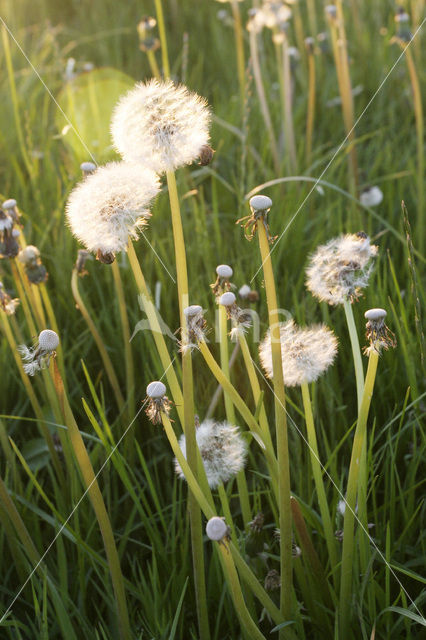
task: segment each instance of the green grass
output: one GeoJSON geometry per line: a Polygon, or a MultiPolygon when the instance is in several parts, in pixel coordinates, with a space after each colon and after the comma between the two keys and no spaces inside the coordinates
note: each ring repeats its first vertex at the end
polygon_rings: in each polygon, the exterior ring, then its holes
{"type": "MultiPolygon", "coordinates": [[[[382,204],[371,211],[350,200],[345,147],[340,151],[324,175],[323,194],[314,189],[272,254],[280,305],[301,324],[324,321],[335,330],[340,342],[338,361],[311,390],[320,454],[335,484],[345,492],[357,406],[355,380],[343,309],[320,304],[303,287],[308,253],[339,233],[365,230],[380,249],[366,294],[353,308],[361,344],[365,309],[384,306],[399,346],[381,356],[368,425],[368,521],[374,524],[370,534],[410,596],[424,610],[424,455],[425,451],[421,321],[417,309],[424,301],[424,258],[410,250],[400,201],[405,200],[415,251],[419,247],[417,201],[416,130],[409,74],[402,58],[356,127],[356,143],[363,184],[378,184],[385,195],[382,204]]],[[[210,167],[193,166],[176,172],[187,248],[190,302],[203,305],[209,325],[214,327],[215,311],[210,288],[217,263],[231,263],[237,287],[250,280],[261,296],[254,307],[261,317],[261,336],[267,328],[266,300],[256,240],[249,244],[235,221],[249,211],[244,197],[257,186],[277,178],[289,178],[283,161],[281,175],[275,172],[253,80],[248,72],[245,105],[241,110],[233,30],[217,18],[217,12],[230,6],[209,0],[201,2],[164,0],[169,53],[173,76],[207,98],[214,114],[211,139],[216,152],[210,167]],[[187,63],[183,40],[188,33],[187,63]]],[[[79,162],[90,158],[72,134],[60,135],[66,121],[12,39],[4,31],[0,56],[0,194],[18,199],[27,241],[38,246],[50,275],[47,285],[60,331],[71,406],[97,472],[128,425],[118,412],[97,348],[71,296],[70,278],[78,247],[63,219],[67,194],[80,178],[79,162]]],[[[140,412],[133,427],[138,446],[129,454],[123,441],[100,473],[99,482],[115,535],[135,639],[198,638],[185,485],[174,477],[171,451],[162,427],[153,427],[140,412]]],[[[154,3],[119,3],[106,0],[60,3],[4,0],[0,14],[69,118],[74,119],[89,150],[102,163],[115,157],[107,133],[113,98],[127,85],[150,76],[148,60],[138,48],[136,25],[144,13],[154,13],[154,3]],[[68,57],[75,57],[77,72],[89,60],[97,69],[67,84],[63,77],[68,57]]],[[[0,390],[1,474],[20,521],[0,500],[0,610],[5,611],[85,489],[75,471],[66,490],[60,487],[8,344],[2,335],[0,350],[3,375],[0,390]]],[[[15,603],[0,632],[3,638],[94,638],[114,640],[118,635],[113,592],[101,537],[89,499],[84,499],[15,603]]],[[[264,190],[275,202],[270,215],[271,233],[280,235],[313,187],[300,177],[319,177],[345,137],[340,107],[325,104],[339,94],[331,50],[317,55],[317,98],[311,167],[304,166],[307,78],[303,55],[294,70],[294,120],[299,176],[264,190]]],[[[355,100],[355,116],[360,115],[402,51],[390,41],[395,30],[392,1],[379,3],[349,2],[345,6],[352,86],[364,87],[355,100]],[[362,30],[357,30],[350,7],[358,5],[362,30]]],[[[414,609],[378,553],[363,577],[354,559],[355,637],[381,639],[420,638],[422,629],[414,609]]],[[[125,390],[125,372],[119,309],[110,268],[89,260],[89,275],[78,282],[82,294],[125,390]]],[[[306,433],[298,389],[288,391],[292,491],[298,498],[315,548],[324,566],[327,558],[307,449],[296,428],[306,433]]],[[[279,568],[279,546],[272,533],[277,521],[262,461],[253,445],[246,473],[255,510],[264,511],[266,554],[245,556],[262,584],[268,569],[279,568]]],[[[236,640],[242,636],[217,554],[205,543],[211,638],[236,640]]],[[[173,334],[180,324],[176,286],[143,237],[136,247],[149,287],[161,283],[161,315],[173,334]]],[[[334,614],[306,601],[302,575],[309,573],[303,556],[295,560],[297,596],[302,610],[296,626],[299,638],[332,638],[334,614]]],[[[146,237],[174,278],[175,270],[168,199],[164,189],[155,204],[146,237]]],[[[132,341],[138,410],[148,382],[163,373],[150,331],[138,331],[132,341]]],[[[263,78],[276,133],[281,121],[279,89],[273,46],[265,30],[261,55],[263,78]]],[[[199,354],[194,354],[196,412],[203,418],[217,385],[199,354]]],[[[117,258],[124,285],[131,331],[144,316],[125,254],[117,258]]],[[[232,370],[232,381],[253,412],[250,386],[241,357],[232,370]]],[[[227,490],[242,549],[247,541],[234,482],[227,490]]],[[[52,434],[62,427],[35,379],[33,383],[52,434]]],[[[329,480],[326,489],[336,529],[343,528],[343,518],[335,513],[339,495],[329,480]]],[[[27,344],[33,340],[21,307],[15,316],[27,344]]],[[[0,262],[0,278],[8,289],[14,289],[7,259],[0,262]]],[[[412,43],[417,70],[424,87],[424,62],[420,57],[420,42],[412,43]]],[[[319,29],[327,30],[320,1],[315,3],[319,29]]],[[[263,384],[268,415],[273,416],[273,396],[263,384]]],[[[259,625],[267,638],[274,625],[265,615],[259,625]]],[[[248,606],[258,620],[262,608],[248,599],[248,606]]],[[[214,416],[223,419],[226,410],[221,400],[214,416]]],[[[166,337],[170,352],[177,355],[177,343],[166,337]]],[[[251,2],[239,4],[245,18],[251,2]]],[[[288,39],[296,43],[291,23],[288,39]]],[[[410,2],[411,12],[422,3],[410,2]]],[[[303,18],[307,4],[300,2],[303,18]]]]}

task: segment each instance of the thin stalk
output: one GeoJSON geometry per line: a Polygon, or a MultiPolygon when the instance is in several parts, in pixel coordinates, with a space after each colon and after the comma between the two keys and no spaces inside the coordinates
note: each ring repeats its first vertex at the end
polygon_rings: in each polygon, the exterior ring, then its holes
{"type": "Polygon", "coordinates": [[[255,83],[260,105],[261,111],[270,142],[270,146],[276,174],[279,175],[280,171],[280,164],[278,151],[278,147],[268,105],[266,98],[259,58],[257,43],[257,36],[256,32],[252,30],[249,37],[250,43],[250,52],[255,83]]]}
{"type": "Polygon", "coordinates": [[[155,0],[155,7],[156,11],[158,28],[160,37],[163,71],[165,79],[170,79],[170,70],[168,54],[167,40],[165,26],[164,15],[161,0],[155,0]]]}
{"type": "Polygon", "coordinates": [[[306,164],[308,168],[311,164],[312,144],[315,113],[316,91],[316,76],[314,47],[308,47],[308,101],[307,108],[306,131],[306,164]]]}
{"type": "Polygon", "coordinates": [[[424,187],[423,183],[424,177],[424,122],[422,100],[421,90],[417,72],[412,53],[406,45],[404,50],[412,88],[413,96],[415,118],[416,122],[417,144],[417,203],[418,215],[417,224],[418,228],[417,233],[417,240],[420,251],[423,255],[425,242],[424,221],[424,187]]]}
{"type": "Polygon", "coordinates": [[[283,85],[284,89],[284,121],[285,143],[288,155],[290,173],[293,174],[297,171],[297,160],[295,138],[292,107],[292,83],[290,62],[290,58],[288,50],[288,43],[287,36],[283,32],[282,53],[283,85]]]}
{"type": "MultiPolygon", "coordinates": [[[[292,615],[292,597],[293,593],[292,584],[292,517],[290,501],[290,468],[289,459],[285,392],[283,374],[277,296],[268,239],[263,218],[258,225],[258,232],[259,244],[262,261],[267,302],[269,323],[271,338],[276,434],[278,466],[279,470],[278,500],[279,510],[279,525],[281,537],[280,550],[280,571],[281,579],[280,610],[287,621],[292,615]]],[[[280,630],[280,638],[285,636],[280,630]]]]}
{"type": "MultiPolygon", "coordinates": [[[[225,376],[230,380],[229,361],[227,315],[225,307],[219,304],[219,331],[221,368],[225,376]]],[[[243,469],[236,475],[238,492],[243,517],[244,527],[251,521],[251,512],[247,484],[244,470],[243,469]]],[[[227,419],[230,424],[236,425],[236,419],[233,402],[229,395],[225,391],[224,398],[226,415],[227,419]]]]}
{"type": "Polygon", "coordinates": [[[53,368],[52,375],[58,399],[68,431],[69,438],[87,491],[91,501],[102,536],[109,567],[117,607],[120,635],[121,640],[131,640],[132,634],[128,614],[123,576],[121,571],[120,562],[115,542],[113,531],[98,482],[92,466],[91,461],[68,401],[61,376],[55,360],[53,360],[53,368]]]}
{"type": "MultiPolygon", "coordinates": [[[[190,517],[192,555],[199,631],[201,640],[209,640],[210,634],[208,617],[202,530],[201,511],[196,498],[189,489],[188,502],[190,517]]],[[[186,332],[186,317],[183,310],[189,305],[188,280],[185,244],[175,174],[168,170],[167,178],[174,242],[180,317],[181,328],[184,337],[186,332]]],[[[188,463],[197,480],[198,477],[198,461],[194,414],[194,400],[192,358],[190,349],[182,352],[182,377],[185,443],[188,463]]]]}
{"type": "Polygon", "coordinates": [[[231,532],[231,538],[235,545],[237,545],[238,541],[234,523],[231,512],[228,498],[226,490],[222,481],[217,488],[222,508],[222,510],[226,523],[230,526],[231,532]]]}
{"type": "MultiPolygon", "coordinates": [[[[205,414],[205,419],[211,419],[213,416],[222,394],[223,394],[223,387],[219,384],[216,389],[213,395],[206,413],[205,414]]],[[[239,343],[237,343],[234,348],[229,361],[229,370],[231,370],[235,362],[240,349],[239,343]]]]}
{"type": "Polygon", "coordinates": [[[147,54],[148,60],[150,67],[153,78],[154,77],[159,80],[161,79],[161,74],[156,60],[154,51],[148,49],[147,54]]]}
{"type": "MultiPolygon", "coordinates": [[[[46,310],[48,320],[51,328],[59,335],[59,330],[55,315],[50,299],[45,283],[41,283],[38,286],[44,306],[46,310]]],[[[64,362],[63,351],[61,345],[59,345],[57,350],[57,354],[58,362],[64,382],[66,383],[65,376],[65,367],[64,362]]]]}
{"type": "Polygon", "coordinates": [[[343,540],[341,573],[339,614],[340,624],[340,637],[344,638],[348,637],[348,632],[351,616],[351,607],[352,569],[354,558],[354,531],[355,513],[361,457],[366,435],[366,428],[369,410],[373,393],[379,355],[374,349],[370,354],[361,406],[359,413],[353,442],[346,494],[346,505],[344,517],[343,540]]]}
{"type": "MultiPolygon", "coordinates": [[[[130,344],[130,331],[127,310],[122,281],[118,264],[116,260],[112,264],[112,272],[117,295],[122,331],[126,376],[127,402],[129,416],[132,418],[135,414],[135,392],[134,365],[132,351],[130,344]]],[[[134,437],[134,430],[132,430],[132,434],[128,441],[131,443],[134,437]]]]}
{"type": "Polygon", "coordinates": [[[245,100],[245,71],[244,48],[244,41],[241,17],[238,0],[231,0],[231,6],[234,24],[234,29],[235,43],[237,58],[237,68],[240,90],[241,106],[243,109],[245,100]]]}
{"type": "Polygon", "coordinates": [[[23,285],[15,262],[11,259],[10,264],[12,274],[16,288],[22,307],[24,311],[26,321],[31,335],[34,339],[38,336],[38,332],[35,325],[33,317],[23,285]]]}
{"type": "Polygon", "coordinates": [[[16,459],[9,441],[6,427],[3,421],[0,418],[0,444],[8,467],[10,468],[14,487],[16,493],[23,493],[22,481],[19,475],[16,463],[16,459]]]}
{"type": "Polygon", "coordinates": [[[130,241],[127,250],[129,261],[138,290],[144,302],[144,308],[160,359],[162,365],[164,369],[168,385],[170,390],[182,425],[184,421],[183,412],[183,398],[182,393],[165,341],[164,336],[158,318],[156,309],[153,303],[133,245],[130,241]]]}
{"type": "Polygon", "coordinates": [[[335,536],[328,506],[328,502],[324,486],[320,461],[316,433],[308,384],[304,382],[301,387],[305,417],[312,469],[318,500],[331,567],[335,589],[337,589],[338,578],[336,573],[339,561],[338,559],[335,536]]]}
{"type": "Polygon", "coordinates": [[[311,37],[316,37],[317,33],[318,33],[317,24],[316,9],[315,4],[315,0],[307,0],[307,5],[308,19],[311,37]]]}
{"type": "Polygon", "coordinates": [[[78,271],[74,268],[72,273],[71,286],[72,292],[77,306],[83,317],[98,348],[100,354],[119,409],[121,411],[123,410],[125,402],[113,365],[107,352],[103,341],[88,311],[80,294],[78,286],[78,271]]]}
{"type": "Polygon", "coordinates": [[[364,388],[364,374],[363,365],[357,330],[354,319],[352,306],[349,300],[345,299],[343,304],[348,328],[352,351],[355,371],[358,406],[358,411],[360,410],[364,388]]]}

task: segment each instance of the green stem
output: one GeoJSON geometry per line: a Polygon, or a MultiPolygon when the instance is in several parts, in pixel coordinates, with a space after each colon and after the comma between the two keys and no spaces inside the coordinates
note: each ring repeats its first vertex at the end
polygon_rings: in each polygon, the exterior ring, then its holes
{"type": "Polygon", "coordinates": [[[366,432],[367,420],[373,392],[379,356],[376,351],[371,351],[368,366],[361,406],[359,413],[353,442],[346,494],[346,505],[344,518],[343,541],[341,573],[340,600],[340,620],[341,638],[347,638],[351,615],[351,604],[352,570],[354,559],[354,530],[355,514],[358,485],[358,479],[360,471],[360,465],[366,432]]]}
{"type": "Polygon", "coordinates": [[[308,439],[312,469],[324,531],[333,577],[334,585],[337,589],[337,577],[336,572],[338,564],[338,559],[335,536],[328,506],[328,503],[323,481],[321,465],[320,461],[316,433],[308,384],[304,382],[301,387],[308,439]]]}
{"type": "Polygon", "coordinates": [[[74,268],[72,273],[71,286],[72,291],[75,302],[85,321],[94,339],[100,354],[109,380],[114,393],[119,410],[122,411],[125,403],[113,365],[107,352],[103,341],[90,315],[80,294],[78,286],[78,271],[74,268]]]}
{"type": "Polygon", "coordinates": [[[288,41],[286,35],[283,33],[282,55],[283,61],[282,65],[283,71],[284,103],[284,110],[285,118],[284,122],[285,140],[286,149],[288,154],[290,174],[297,172],[297,160],[292,107],[292,89],[291,76],[290,59],[288,51],[288,41]]]}
{"type": "MultiPolygon", "coordinates": [[[[44,305],[51,328],[59,335],[59,329],[57,323],[56,318],[50,299],[45,283],[41,283],[39,286],[40,291],[42,300],[44,305]]],[[[58,345],[57,354],[58,362],[64,382],[66,383],[65,376],[65,370],[63,354],[62,346],[58,345]]]]}
{"type": "MultiPolygon", "coordinates": [[[[281,611],[286,620],[292,619],[292,517],[290,501],[290,471],[285,396],[278,310],[278,305],[272,264],[264,219],[261,219],[258,225],[258,234],[260,250],[262,261],[267,302],[271,342],[276,432],[278,466],[279,472],[279,483],[278,487],[279,525],[281,535],[280,554],[280,565],[281,583],[280,606],[281,611]]],[[[280,638],[285,636],[280,630],[280,638]]]]}
{"type": "Polygon", "coordinates": [[[155,5],[159,32],[161,45],[161,53],[162,57],[163,71],[165,79],[170,79],[170,71],[168,53],[167,40],[165,26],[164,15],[161,0],[155,0],[155,5]]]}
{"type": "Polygon", "coordinates": [[[352,306],[349,300],[345,299],[343,304],[348,327],[352,351],[355,370],[357,394],[358,406],[358,411],[360,410],[364,388],[364,373],[361,352],[358,337],[358,335],[354,319],[352,306]]]}
{"type": "Polygon", "coordinates": [[[306,132],[306,164],[309,168],[311,161],[313,132],[315,112],[316,90],[316,82],[315,57],[313,47],[310,47],[308,54],[308,100],[307,109],[306,132]]]}
{"type": "Polygon", "coordinates": [[[244,49],[244,45],[243,32],[238,0],[231,0],[231,6],[234,22],[234,28],[235,44],[237,56],[237,67],[240,91],[241,104],[241,108],[244,109],[245,93],[245,72],[244,49]]]}
{"type": "Polygon", "coordinates": [[[70,441],[87,491],[93,506],[102,536],[109,566],[118,612],[120,635],[121,640],[131,640],[132,635],[127,607],[123,576],[121,571],[120,562],[109,517],[105,505],[100,488],[87,451],[64,390],[62,379],[55,360],[53,360],[53,379],[57,395],[68,431],[70,441]]]}

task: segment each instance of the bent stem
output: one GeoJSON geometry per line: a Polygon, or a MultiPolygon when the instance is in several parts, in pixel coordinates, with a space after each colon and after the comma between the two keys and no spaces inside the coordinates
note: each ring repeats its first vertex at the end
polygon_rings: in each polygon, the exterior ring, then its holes
{"type": "Polygon", "coordinates": [[[107,352],[103,341],[88,311],[80,294],[78,286],[78,273],[75,267],[72,272],[71,285],[72,293],[77,307],[81,313],[94,339],[100,354],[110,383],[120,412],[123,411],[125,402],[120,387],[113,365],[107,352]]]}
{"type": "Polygon", "coordinates": [[[119,622],[120,636],[121,640],[131,640],[132,635],[127,607],[123,576],[121,571],[120,562],[109,517],[105,505],[100,488],[87,451],[64,390],[63,382],[55,360],[53,360],[53,370],[52,375],[58,399],[68,431],[70,441],[87,491],[91,500],[102,536],[106,553],[116,601],[119,622]]]}
{"type": "Polygon", "coordinates": [[[316,433],[308,384],[305,381],[301,386],[307,433],[312,468],[318,500],[330,561],[334,585],[336,589],[338,580],[336,573],[338,564],[338,560],[335,537],[329,510],[328,503],[323,481],[321,465],[320,461],[316,433]]]}
{"type": "Polygon", "coordinates": [[[343,304],[348,328],[352,351],[355,371],[357,393],[358,411],[360,410],[364,388],[364,373],[361,353],[358,336],[354,319],[352,305],[348,299],[345,299],[343,304]]]}
{"type": "MultiPolygon", "coordinates": [[[[262,218],[258,225],[258,234],[260,250],[262,261],[267,302],[271,341],[276,431],[277,453],[279,476],[278,492],[279,500],[279,526],[281,535],[280,554],[281,590],[280,597],[280,609],[286,620],[290,620],[292,613],[292,518],[290,499],[290,474],[285,396],[278,310],[278,305],[272,264],[264,219],[262,218]]],[[[285,636],[280,630],[280,638],[285,636]]]]}
{"type": "Polygon", "coordinates": [[[375,350],[370,353],[363,396],[354,436],[346,493],[346,505],[344,517],[343,540],[340,595],[340,605],[339,603],[341,638],[348,638],[348,629],[350,622],[352,573],[352,569],[354,558],[354,532],[355,512],[358,487],[358,480],[360,472],[360,466],[366,433],[366,425],[373,392],[378,363],[379,355],[375,350]]]}

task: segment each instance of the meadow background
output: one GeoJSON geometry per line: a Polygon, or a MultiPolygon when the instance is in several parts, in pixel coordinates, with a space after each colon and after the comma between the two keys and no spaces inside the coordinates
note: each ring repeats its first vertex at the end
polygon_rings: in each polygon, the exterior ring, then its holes
{"type": "MultiPolygon", "coordinates": [[[[424,300],[424,258],[419,251],[418,140],[410,74],[402,57],[355,128],[361,186],[379,185],[384,199],[374,210],[362,207],[350,198],[345,144],[324,173],[322,189],[315,189],[298,211],[313,186],[296,176],[318,178],[345,137],[335,70],[329,42],[316,52],[316,110],[311,163],[305,161],[307,91],[306,53],[302,50],[291,71],[294,84],[293,112],[298,165],[294,179],[263,190],[275,202],[270,215],[271,233],[280,234],[295,213],[299,211],[272,255],[280,302],[299,324],[324,321],[335,330],[340,342],[338,361],[313,391],[321,457],[339,487],[344,487],[350,453],[350,430],[356,419],[355,381],[343,310],[318,303],[304,288],[304,272],[310,251],[340,233],[367,232],[380,249],[370,284],[353,308],[361,342],[366,309],[384,306],[399,346],[381,357],[369,422],[370,518],[374,539],[419,607],[424,601],[424,448],[423,340],[419,308],[424,300]],[[405,220],[400,202],[404,201],[409,216],[405,220]]],[[[121,91],[152,75],[145,52],[140,51],[136,25],[144,14],[155,15],[154,2],[22,0],[3,0],[1,7],[0,195],[18,200],[27,241],[38,246],[49,275],[47,286],[54,307],[65,361],[70,402],[98,470],[109,453],[95,434],[81,401],[83,396],[98,420],[103,415],[117,440],[127,425],[115,405],[98,350],[71,296],[70,279],[78,248],[64,222],[64,206],[70,190],[80,178],[80,163],[91,157],[67,125],[51,95],[77,126],[87,148],[99,165],[115,158],[108,132],[111,109],[121,91]],[[7,25],[48,87],[48,92],[3,25],[7,25]]],[[[284,159],[278,176],[275,170],[251,72],[247,67],[244,103],[240,99],[231,14],[227,2],[164,1],[172,77],[207,98],[214,115],[210,141],[216,152],[211,166],[183,168],[177,173],[187,250],[191,302],[204,306],[209,324],[214,326],[214,305],[210,288],[217,263],[231,264],[236,286],[252,281],[261,298],[254,306],[266,331],[267,314],[257,245],[246,241],[236,220],[249,212],[245,195],[266,181],[290,176],[284,159]]],[[[123,442],[99,478],[121,556],[135,638],[197,638],[190,558],[185,485],[174,477],[171,451],[161,427],[154,427],[140,412],[132,430],[140,448],[131,454],[123,442]]],[[[73,531],[64,531],[46,557],[43,571],[34,575],[2,625],[1,638],[116,638],[113,598],[100,537],[89,500],[84,499],[70,522],[73,531]],[[69,620],[61,625],[47,591],[54,580],[69,620]]],[[[37,431],[32,410],[7,340],[1,339],[2,382],[0,386],[1,476],[39,555],[46,548],[83,490],[77,479],[69,495],[60,497],[53,481],[48,452],[37,431]],[[7,435],[22,455],[20,460],[7,435]]],[[[361,114],[402,51],[395,41],[394,2],[348,2],[345,9],[352,86],[360,88],[354,100],[356,117],[361,114]]],[[[381,560],[376,558],[370,575],[358,583],[357,638],[370,638],[375,623],[377,638],[420,638],[421,627],[414,619],[391,610],[379,617],[380,604],[410,609],[404,594],[381,560]],[[373,581],[374,603],[362,594],[373,581]]],[[[173,243],[167,197],[163,192],[154,204],[146,241],[142,238],[136,247],[151,291],[161,282],[160,313],[173,333],[178,327],[177,289],[162,263],[174,278],[173,243]]],[[[124,388],[124,356],[118,304],[110,268],[93,260],[87,263],[88,274],[79,286],[124,388]]],[[[1,609],[6,610],[34,564],[21,538],[15,539],[4,500],[0,512],[4,525],[0,533],[1,609]]],[[[241,634],[216,557],[212,555],[207,577],[212,637],[238,639],[241,634]]],[[[149,331],[138,331],[133,338],[136,409],[144,398],[146,384],[163,373],[149,331]]],[[[290,422],[292,488],[305,505],[308,522],[315,535],[313,486],[306,473],[309,459],[305,445],[290,422]]],[[[281,124],[279,85],[270,33],[262,36],[262,73],[276,132],[281,124]]],[[[194,357],[197,411],[202,419],[217,385],[200,358],[194,357]]],[[[131,329],[144,317],[125,255],[118,256],[131,329]]],[[[265,511],[269,539],[274,528],[261,475],[249,464],[248,476],[255,510],[265,511]]],[[[289,414],[301,428],[304,422],[298,389],[289,391],[289,414]]],[[[232,380],[244,398],[250,393],[242,362],[236,360],[232,380]]],[[[412,46],[412,56],[423,88],[424,70],[420,33],[412,46]]],[[[422,22],[423,2],[402,3],[413,18],[411,31],[422,22]]],[[[25,342],[33,340],[20,307],[15,315],[25,342]]],[[[14,291],[7,259],[0,262],[0,279],[14,291]]],[[[318,32],[328,31],[321,2],[315,2],[318,32]]],[[[299,3],[304,36],[312,35],[305,2],[299,3]]],[[[289,44],[299,45],[294,21],[290,21],[289,44]]],[[[305,638],[320,637],[305,618],[305,638]]],[[[45,419],[55,422],[45,398],[41,395],[45,419]]],[[[340,496],[328,491],[334,514],[340,496]]],[[[245,21],[251,2],[239,4],[245,21]]],[[[235,513],[243,544],[247,534],[235,513]]],[[[272,411],[272,397],[266,393],[267,412],[272,411]]],[[[225,416],[220,402],[215,417],[225,416]]],[[[177,353],[177,346],[169,339],[170,351],[177,353]]]]}

